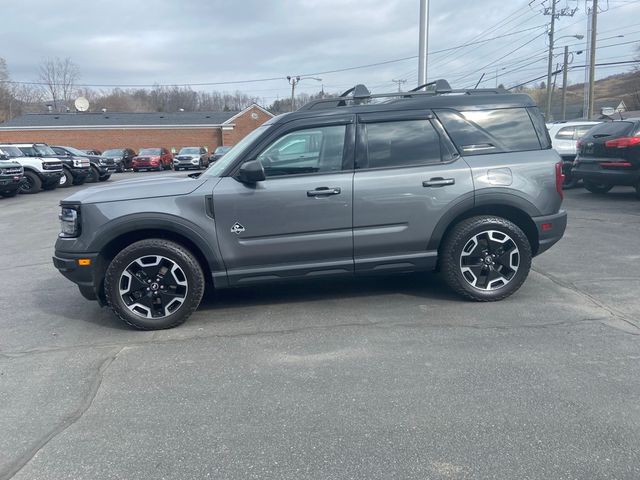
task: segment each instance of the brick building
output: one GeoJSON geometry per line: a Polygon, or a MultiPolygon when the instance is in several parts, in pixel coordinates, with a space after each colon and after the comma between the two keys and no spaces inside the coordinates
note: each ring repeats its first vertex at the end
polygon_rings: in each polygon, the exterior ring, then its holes
{"type": "Polygon", "coordinates": [[[42,142],[54,145],[72,146],[81,149],[97,149],[103,151],[110,148],[131,148],[137,151],[142,148],[155,147],[162,147],[179,150],[182,146],[206,146],[211,153],[217,146],[231,146],[257,127],[274,116],[258,105],[254,104],[239,112],[119,113],[115,112],[83,113],[62,113],[28,114],[13,119],[0,125],[0,142],[42,142]]]}

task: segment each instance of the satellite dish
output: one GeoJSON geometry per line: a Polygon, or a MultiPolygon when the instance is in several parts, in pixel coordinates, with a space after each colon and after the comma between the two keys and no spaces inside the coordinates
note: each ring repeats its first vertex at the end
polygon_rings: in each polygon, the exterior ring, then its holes
{"type": "Polygon", "coordinates": [[[76,110],[80,112],[84,112],[88,110],[89,108],[89,101],[84,97],[78,97],[75,101],[74,103],[76,110]]]}

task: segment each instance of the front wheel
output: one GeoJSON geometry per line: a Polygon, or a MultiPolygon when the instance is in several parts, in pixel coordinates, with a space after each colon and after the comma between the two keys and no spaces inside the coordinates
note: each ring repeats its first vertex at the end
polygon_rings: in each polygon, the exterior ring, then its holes
{"type": "Polygon", "coordinates": [[[58,186],[62,188],[67,188],[72,186],[73,182],[73,177],[70,171],[65,168],[63,170],[62,176],[60,177],[59,184],[58,186]]]}
{"type": "Polygon", "coordinates": [[[100,177],[100,173],[98,169],[93,166],[90,168],[90,172],[85,181],[88,183],[96,183],[98,182],[100,177]]]}
{"type": "Polygon", "coordinates": [[[171,328],[184,322],[197,308],[203,296],[205,283],[203,271],[194,255],[186,248],[176,243],[160,239],[148,239],[133,243],[118,254],[108,266],[105,278],[105,295],[109,305],[120,319],[132,327],[143,330],[151,330],[171,328]]]}
{"type": "Polygon", "coordinates": [[[597,183],[592,181],[584,180],[583,184],[586,189],[592,193],[599,194],[604,194],[610,191],[614,186],[602,183],[597,183]]]}
{"type": "Polygon", "coordinates": [[[475,301],[495,301],[504,299],[518,290],[527,277],[531,266],[531,246],[525,234],[517,225],[501,217],[477,216],[462,221],[453,227],[445,239],[441,250],[440,263],[441,271],[447,284],[458,294],[475,301]]]}
{"type": "Polygon", "coordinates": [[[14,197],[18,194],[19,190],[17,189],[13,190],[8,190],[1,193],[0,194],[1,195],[6,198],[9,198],[14,197]]]}
{"type": "Polygon", "coordinates": [[[99,177],[99,181],[102,182],[104,182],[110,179],[111,175],[112,174],[108,174],[101,177],[99,177]]]}
{"type": "Polygon", "coordinates": [[[38,193],[42,188],[42,182],[38,176],[34,173],[30,171],[24,171],[24,178],[23,182],[20,187],[20,193],[27,194],[31,194],[38,193]]]}

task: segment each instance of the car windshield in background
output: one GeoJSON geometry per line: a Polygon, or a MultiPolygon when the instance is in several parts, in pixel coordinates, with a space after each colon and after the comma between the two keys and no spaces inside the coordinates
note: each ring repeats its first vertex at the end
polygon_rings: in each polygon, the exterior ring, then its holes
{"type": "Polygon", "coordinates": [[[230,151],[231,147],[217,147],[214,152],[214,154],[224,154],[230,151]]]}
{"type": "Polygon", "coordinates": [[[38,154],[42,156],[56,156],[56,152],[52,150],[49,146],[45,145],[35,145],[34,147],[38,154]]]}
{"type": "Polygon", "coordinates": [[[6,154],[11,157],[20,157],[24,156],[24,154],[19,148],[11,146],[5,146],[0,149],[0,150],[6,154]]]}
{"type": "Polygon", "coordinates": [[[191,154],[191,155],[200,153],[200,149],[198,148],[182,148],[179,153],[179,155],[186,155],[191,154]]]}
{"type": "Polygon", "coordinates": [[[108,150],[103,152],[102,156],[119,156],[123,155],[123,149],[111,149],[113,150],[108,150]]]}
{"type": "Polygon", "coordinates": [[[145,155],[160,155],[161,153],[161,149],[157,148],[147,148],[149,149],[144,149],[140,150],[139,154],[140,156],[145,155]]]}
{"type": "Polygon", "coordinates": [[[246,136],[226,153],[222,158],[211,165],[206,172],[205,175],[212,176],[218,176],[239,157],[243,154],[248,147],[252,145],[255,140],[270,128],[271,125],[262,125],[246,136]]]}
{"type": "Polygon", "coordinates": [[[71,153],[76,156],[84,156],[88,154],[84,152],[72,147],[64,147],[65,149],[71,153]]]}
{"type": "Polygon", "coordinates": [[[618,121],[613,121],[600,124],[595,126],[590,130],[586,136],[590,136],[596,138],[611,136],[618,136],[629,135],[634,125],[634,122],[618,121]]]}

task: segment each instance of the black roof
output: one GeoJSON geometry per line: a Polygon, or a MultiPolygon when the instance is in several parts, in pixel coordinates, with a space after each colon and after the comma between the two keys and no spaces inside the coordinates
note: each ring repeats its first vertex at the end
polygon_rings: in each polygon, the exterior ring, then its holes
{"type": "Polygon", "coordinates": [[[168,112],[140,113],[108,112],[86,113],[49,113],[27,114],[12,119],[0,125],[0,129],[4,127],[53,127],[58,126],[62,127],[85,126],[138,126],[205,125],[220,125],[240,112],[168,112]]]}
{"type": "Polygon", "coordinates": [[[470,94],[420,95],[409,97],[397,97],[382,103],[354,104],[342,106],[335,106],[339,101],[344,100],[348,103],[353,103],[353,99],[336,97],[335,103],[323,103],[307,108],[303,107],[295,112],[281,115],[272,119],[267,123],[283,123],[303,118],[332,116],[346,114],[384,112],[438,108],[450,108],[458,110],[479,110],[500,108],[531,107],[537,105],[528,94],[504,93],[476,93],[470,94]]]}

